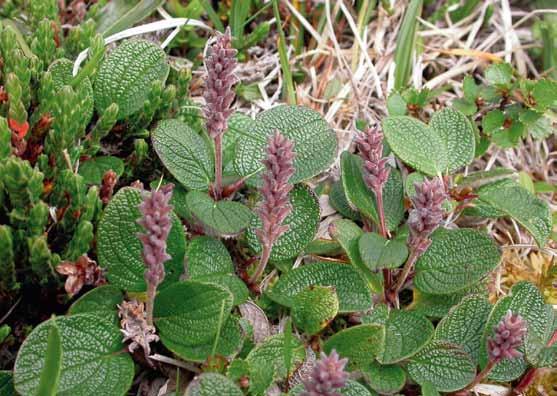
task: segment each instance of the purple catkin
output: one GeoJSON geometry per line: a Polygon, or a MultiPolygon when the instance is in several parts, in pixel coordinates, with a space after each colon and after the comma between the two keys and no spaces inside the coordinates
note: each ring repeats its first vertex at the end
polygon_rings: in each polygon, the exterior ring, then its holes
{"type": "Polygon", "coordinates": [[[488,355],[491,362],[497,363],[504,359],[513,359],[522,356],[522,353],[517,350],[523,344],[523,338],[527,331],[527,327],[526,323],[520,315],[513,314],[511,310],[508,310],[506,314],[494,328],[494,334],[487,342],[488,355]]]}
{"type": "Polygon", "coordinates": [[[170,214],[172,207],[169,203],[172,196],[174,184],[168,184],[155,191],[143,193],[143,200],[139,207],[142,217],[136,222],[144,228],[145,232],[137,235],[143,246],[143,251],[142,255],[144,263],[146,267],[145,275],[145,279],[147,283],[155,287],[163,281],[165,274],[164,267],[164,263],[171,258],[166,251],[166,241],[172,225],[170,214]]]}
{"type": "Polygon", "coordinates": [[[337,352],[334,349],[329,356],[322,352],[321,359],[317,361],[309,378],[303,381],[304,390],[299,396],[341,396],[339,390],[345,386],[348,378],[348,373],[344,370],[348,361],[346,358],[340,359],[337,352]]]}
{"type": "Polygon", "coordinates": [[[415,183],[416,194],[412,199],[414,207],[409,213],[408,224],[410,231],[410,236],[409,243],[411,247],[422,253],[428,248],[431,242],[429,237],[434,230],[438,228],[443,219],[444,212],[442,206],[443,203],[447,198],[443,181],[439,177],[431,180],[425,180],[421,183],[415,183]]]}
{"type": "Polygon", "coordinates": [[[235,98],[235,93],[232,87],[238,81],[234,73],[237,63],[236,56],[237,52],[232,46],[232,39],[229,27],[226,32],[216,38],[216,42],[208,48],[204,63],[207,71],[206,89],[204,95],[206,103],[204,110],[206,121],[207,131],[212,139],[222,134],[227,128],[227,122],[232,112],[231,106],[235,98]]]}
{"type": "Polygon", "coordinates": [[[355,140],[359,151],[360,156],[364,162],[363,170],[364,174],[364,179],[368,188],[377,193],[381,192],[389,176],[390,170],[387,166],[388,159],[383,157],[383,134],[377,126],[368,128],[363,132],[358,134],[355,140]]]}
{"type": "Polygon", "coordinates": [[[263,186],[261,190],[263,201],[261,205],[258,209],[258,213],[262,221],[262,225],[261,229],[257,230],[257,235],[262,245],[268,248],[288,229],[288,226],[282,224],[287,216],[291,213],[292,208],[290,204],[288,195],[292,188],[292,184],[288,182],[294,171],[293,159],[295,155],[293,151],[293,142],[286,138],[277,130],[274,135],[268,137],[267,157],[262,161],[267,171],[263,174],[263,186]]]}

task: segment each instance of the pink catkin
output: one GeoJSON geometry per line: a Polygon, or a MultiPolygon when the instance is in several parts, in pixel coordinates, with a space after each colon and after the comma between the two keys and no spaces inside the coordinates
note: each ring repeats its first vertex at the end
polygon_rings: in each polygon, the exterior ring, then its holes
{"type": "Polygon", "coordinates": [[[364,163],[363,169],[364,179],[368,188],[377,193],[381,193],[384,186],[387,181],[390,171],[387,165],[387,158],[383,158],[383,134],[378,127],[370,127],[363,132],[358,134],[355,140],[358,148],[360,157],[363,159],[364,163]]]}
{"type": "Polygon", "coordinates": [[[345,371],[345,367],[348,362],[347,358],[341,359],[334,349],[329,356],[322,352],[320,360],[316,363],[309,378],[303,381],[304,390],[299,396],[341,396],[339,390],[345,387],[349,374],[345,371]]]}
{"type": "Polygon", "coordinates": [[[416,194],[412,199],[414,207],[409,213],[408,224],[410,231],[410,238],[409,243],[411,247],[422,253],[428,248],[431,242],[429,238],[432,232],[436,230],[442,222],[444,213],[442,205],[447,198],[443,181],[439,177],[431,180],[425,180],[421,183],[415,183],[416,194]]]}
{"type": "Polygon", "coordinates": [[[288,195],[292,188],[292,184],[288,182],[294,172],[293,160],[295,155],[293,151],[293,142],[285,137],[277,131],[268,138],[267,157],[262,161],[267,171],[263,175],[263,186],[261,190],[263,201],[257,211],[262,221],[262,227],[257,231],[257,235],[262,245],[268,248],[277,240],[280,235],[287,231],[288,226],[282,224],[287,216],[291,213],[292,208],[290,204],[288,195]]]}
{"type": "Polygon", "coordinates": [[[143,245],[143,260],[146,267],[145,275],[145,279],[147,283],[155,287],[163,281],[165,275],[164,266],[165,262],[171,259],[166,250],[167,245],[166,241],[172,225],[170,214],[172,207],[169,203],[172,196],[174,184],[168,184],[155,191],[149,193],[144,191],[143,200],[139,207],[142,217],[136,222],[144,228],[145,232],[137,235],[143,245]]]}
{"type": "Polygon", "coordinates": [[[228,119],[232,113],[232,104],[235,98],[235,93],[232,87],[238,80],[234,73],[237,63],[236,56],[237,52],[232,46],[232,39],[229,27],[226,32],[218,37],[213,45],[208,48],[204,63],[207,71],[206,89],[204,95],[206,103],[204,110],[206,121],[207,130],[211,138],[213,139],[226,131],[228,119]]]}
{"type": "Polygon", "coordinates": [[[520,315],[513,314],[511,310],[508,310],[506,314],[494,328],[494,332],[493,336],[489,338],[487,347],[489,359],[495,364],[504,359],[513,359],[522,356],[522,353],[517,349],[522,345],[524,337],[527,331],[526,323],[520,315]]]}

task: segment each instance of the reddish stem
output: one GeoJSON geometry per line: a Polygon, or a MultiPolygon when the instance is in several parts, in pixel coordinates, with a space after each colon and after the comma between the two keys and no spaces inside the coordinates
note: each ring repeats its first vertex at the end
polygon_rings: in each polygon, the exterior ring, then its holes
{"type": "Polygon", "coordinates": [[[254,273],[251,277],[248,282],[249,285],[254,284],[263,273],[266,267],[269,260],[272,248],[272,245],[264,245],[261,257],[255,272],[254,273]]]}
{"type": "Polygon", "coordinates": [[[214,196],[216,200],[220,200],[222,196],[222,134],[218,134],[214,139],[215,147],[215,179],[214,196]]]}

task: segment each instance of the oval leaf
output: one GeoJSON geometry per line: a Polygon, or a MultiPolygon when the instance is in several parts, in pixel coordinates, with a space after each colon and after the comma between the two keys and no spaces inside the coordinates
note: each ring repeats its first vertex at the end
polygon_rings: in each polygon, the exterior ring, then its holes
{"type": "MultiPolygon", "coordinates": [[[[374,193],[368,189],[363,178],[362,171],[363,164],[361,158],[354,154],[345,151],[341,155],[341,179],[344,191],[348,202],[352,205],[363,215],[378,224],[379,222],[376,206],[376,199],[374,193]]],[[[388,179],[383,190],[383,195],[385,219],[386,227],[390,230],[396,229],[404,216],[405,211],[403,206],[404,192],[401,174],[397,169],[391,168],[388,179]]]]}
{"type": "Polygon", "coordinates": [[[471,286],[490,272],[498,265],[501,255],[495,243],[486,235],[473,229],[459,229],[453,230],[439,229],[431,236],[432,244],[418,260],[416,264],[416,275],[414,281],[417,288],[424,293],[435,294],[450,294],[471,286]]]}
{"type": "Polygon", "coordinates": [[[429,344],[420,352],[411,359],[407,367],[409,375],[418,383],[422,384],[427,383],[431,384],[437,391],[450,392],[460,390],[472,382],[476,374],[476,368],[469,355],[458,346],[444,342],[438,341],[434,341],[429,344]]]}
{"type": "Polygon", "coordinates": [[[331,287],[321,286],[311,286],[298,293],[294,298],[294,304],[292,308],[292,318],[296,326],[309,335],[313,335],[318,333],[330,323],[338,313],[339,303],[335,290],[331,287]]]}
{"type": "Polygon", "coordinates": [[[437,326],[435,333],[435,339],[448,342],[462,347],[464,351],[468,353],[476,365],[478,361],[481,341],[486,323],[491,309],[491,305],[485,297],[478,295],[473,295],[464,298],[458,305],[452,308],[447,316],[441,320],[437,326]]]}
{"type": "Polygon", "coordinates": [[[240,176],[250,176],[260,172],[263,168],[261,161],[263,160],[268,136],[278,129],[282,134],[294,142],[295,161],[294,159],[295,172],[289,181],[294,184],[308,179],[326,170],[333,162],[336,150],[336,140],[333,132],[327,123],[319,113],[306,107],[281,105],[261,113],[248,126],[245,121],[238,124],[231,122],[230,129],[235,129],[242,135],[241,144],[236,145],[236,156],[234,162],[234,167],[240,176]]]}
{"type": "Polygon", "coordinates": [[[396,393],[402,389],[406,382],[406,373],[400,366],[394,365],[381,365],[376,362],[374,362],[363,371],[366,380],[372,389],[382,394],[392,394],[396,393]]]}
{"type": "Polygon", "coordinates": [[[530,232],[540,247],[544,246],[552,231],[552,217],[550,208],[547,202],[539,198],[518,184],[508,180],[503,180],[483,187],[478,191],[479,200],[488,204],[498,212],[502,212],[514,219],[530,232]]]}
{"type": "Polygon", "coordinates": [[[448,162],[448,158],[444,143],[440,136],[430,127],[417,119],[407,116],[390,116],[383,120],[383,128],[386,140],[393,151],[401,160],[417,170],[428,175],[433,176],[440,175],[446,170],[448,162]]]}
{"type": "MultiPolygon", "coordinates": [[[[118,191],[105,209],[98,228],[97,237],[97,247],[99,264],[108,270],[107,276],[110,283],[123,289],[129,291],[141,292],[147,290],[144,278],[145,267],[142,258],[142,245],[136,235],[142,231],[142,227],[136,223],[141,215],[138,206],[142,200],[140,191],[133,188],[127,187],[118,191]]],[[[167,241],[167,252],[172,258],[165,263],[166,276],[163,286],[176,282],[183,271],[183,263],[185,252],[185,239],[182,225],[176,216],[172,213],[173,223],[167,241]]]]}
{"type": "Polygon", "coordinates": [[[160,121],[152,133],[152,140],[154,148],[164,165],[175,178],[188,189],[207,191],[214,177],[214,163],[212,150],[207,145],[204,139],[187,125],[181,121],[176,119],[169,119],[160,121]]]}
{"type": "Polygon", "coordinates": [[[237,385],[229,379],[221,374],[208,372],[197,377],[191,382],[186,391],[186,396],[212,396],[216,395],[225,396],[243,396],[243,393],[237,385]]]}
{"type": "Polygon", "coordinates": [[[429,320],[423,316],[411,311],[391,310],[385,324],[385,338],[383,347],[378,356],[378,361],[382,364],[391,364],[405,359],[415,354],[425,346],[433,336],[434,332],[433,326],[429,320]]]}
{"type": "Polygon", "coordinates": [[[118,309],[117,305],[123,301],[123,294],[120,289],[112,285],[106,285],[97,287],[85,294],[72,304],[68,311],[69,316],[82,313],[87,313],[95,315],[118,324],[118,309]]]}
{"type": "Polygon", "coordinates": [[[165,82],[169,72],[169,66],[166,61],[166,54],[159,46],[152,42],[145,40],[127,40],[121,44],[106,57],[100,67],[95,80],[94,92],[96,109],[101,113],[112,103],[116,103],[119,107],[118,119],[123,119],[142,109],[152,83],[158,80],[165,82]]]}
{"type": "Polygon", "coordinates": [[[439,135],[443,142],[446,149],[448,164],[448,172],[451,173],[461,168],[470,164],[474,158],[476,145],[475,138],[474,129],[471,123],[463,113],[450,107],[434,113],[430,121],[430,127],[439,135]]]}
{"type": "Polygon", "coordinates": [[[117,326],[94,315],[86,314],[79,314],[66,317],[59,317],[42,323],[34,329],[21,346],[16,361],[14,371],[14,382],[17,392],[23,395],[33,395],[37,394],[41,371],[45,364],[45,358],[48,342],[48,332],[54,319],[59,329],[62,351],[62,360],[57,393],[78,396],[87,396],[100,394],[107,395],[124,395],[130,388],[134,374],[134,365],[130,355],[122,352],[125,347],[122,342],[122,334],[117,326]]]}
{"type": "Polygon", "coordinates": [[[279,280],[267,294],[272,300],[282,305],[289,307],[293,307],[294,303],[294,296],[309,286],[313,285],[318,286],[333,286],[338,296],[339,304],[339,313],[354,312],[367,310],[372,306],[371,293],[363,280],[355,269],[348,265],[341,264],[330,262],[320,262],[302,266],[282,275],[279,280]]]}
{"type": "Polygon", "coordinates": [[[252,211],[244,205],[238,202],[228,201],[224,200],[218,201],[214,201],[208,194],[198,191],[190,191],[186,196],[186,202],[187,206],[194,218],[204,226],[207,232],[221,236],[230,236],[237,235],[248,226],[253,216],[252,211]]]}
{"type": "Polygon", "coordinates": [[[232,307],[233,297],[229,291],[221,287],[211,284],[202,283],[195,281],[187,281],[171,285],[157,295],[154,310],[154,321],[157,327],[162,342],[170,350],[185,359],[190,359],[189,348],[212,343],[219,329],[219,320],[224,313],[223,324],[229,316],[232,307]]]}
{"type": "Polygon", "coordinates": [[[344,358],[348,358],[348,365],[351,370],[358,369],[369,366],[380,352],[385,338],[385,332],[382,326],[374,324],[362,324],[345,329],[335,334],[326,341],[323,346],[323,350],[329,355],[332,350],[336,350],[339,355],[344,358]]]}

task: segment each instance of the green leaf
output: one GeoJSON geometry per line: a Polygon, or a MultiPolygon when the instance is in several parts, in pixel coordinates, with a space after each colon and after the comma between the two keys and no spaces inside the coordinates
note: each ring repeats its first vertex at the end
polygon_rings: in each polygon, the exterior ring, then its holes
{"type": "Polygon", "coordinates": [[[11,371],[0,371],[0,396],[14,396],[16,395],[13,382],[13,375],[11,371]]]}
{"type": "Polygon", "coordinates": [[[114,324],[118,324],[117,305],[123,302],[123,294],[121,290],[115,286],[111,285],[106,285],[97,287],[85,294],[72,304],[67,313],[71,315],[86,313],[92,314],[100,317],[108,321],[112,321],[114,324]]]}
{"type": "Polygon", "coordinates": [[[233,301],[233,295],[224,288],[213,284],[201,283],[197,281],[186,281],[174,284],[161,291],[156,297],[154,311],[154,321],[157,327],[162,343],[171,351],[186,360],[193,360],[190,352],[191,348],[212,343],[219,329],[219,319],[221,312],[225,313],[224,321],[229,316],[233,301]]]}
{"type": "Polygon", "coordinates": [[[245,360],[249,363],[250,369],[250,394],[262,395],[273,382],[286,377],[287,373],[293,371],[296,367],[302,363],[305,358],[305,353],[304,346],[295,338],[292,339],[292,358],[291,367],[287,368],[284,363],[284,334],[280,334],[270,337],[250,351],[245,360]]]}
{"type": "Polygon", "coordinates": [[[290,307],[294,307],[294,296],[309,286],[313,285],[318,286],[330,286],[334,287],[338,296],[339,304],[339,313],[365,311],[371,307],[371,295],[370,291],[363,280],[355,269],[348,265],[329,262],[319,262],[302,266],[282,275],[277,283],[266,293],[269,298],[278,303],[285,306],[290,307]]]}
{"type": "Polygon", "coordinates": [[[391,310],[388,318],[384,326],[385,330],[385,337],[383,347],[378,355],[377,360],[382,364],[392,364],[411,357],[424,347],[433,336],[434,332],[433,326],[429,320],[420,314],[411,311],[391,310]]]}
{"type": "Polygon", "coordinates": [[[362,260],[368,268],[374,270],[386,268],[397,268],[405,262],[408,255],[408,249],[406,245],[403,241],[395,240],[388,240],[376,233],[364,233],[359,239],[358,243],[360,255],[362,260]]]}
{"type": "Polygon", "coordinates": [[[497,266],[501,255],[497,246],[487,235],[476,230],[463,228],[453,230],[439,229],[431,235],[432,244],[418,260],[415,267],[416,271],[414,282],[417,288],[423,292],[433,294],[450,294],[469,287],[480,280],[497,266]]]}
{"type": "Polygon", "coordinates": [[[153,146],[164,165],[173,176],[183,185],[189,189],[207,191],[214,177],[214,162],[212,150],[208,146],[205,140],[185,123],[177,119],[168,119],[160,121],[152,133],[153,146]]]}
{"type": "MultiPolygon", "coordinates": [[[[369,390],[363,385],[353,380],[348,380],[343,388],[339,389],[340,395],[345,396],[376,396],[377,394],[369,390]]],[[[299,396],[304,390],[303,384],[299,384],[292,388],[288,395],[291,396],[299,396]]]]}
{"type": "Polygon", "coordinates": [[[205,236],[199,236],[192,239],[188,245],[187,256],[187,269],[188,275],[192,278],[221,273],[233,273],[234,267],[231,256],[223,243],[219,240],[205,236]]]}
{"type": "Polygon", "coordinates": [[[430,127],[417,119],[407,116],[389,116],[383,120],[383,128],[386,140],[393,151],[400,159],[412,167],[421,172],[431,176],[435,176],[441,174],[447,169],[448,163],[448,158],[445,144],[441,136],[430,127]]]}
{"type": "MultiPolygon", "coordinates": [[[[201,363],[206,362],[211,356],[223,357],[227,358],[233,356],[239,352],[242,348],[244,336],[239,320],[234,316],[230,315],[223,325],[219,333],[213,337],[213,339],[204,343],[193,345],[182,344],[180,347],[180,356],[189,361],[201,363]]],[[[218,318],[214,318],[217,325],[218,325],[218,318]]]]}
{"type": "Polygon", "coordinates": [[[418,183],[422,183],[426,180],[426,176],[419,172],[413,172],[408,175],[404,181],[404,187],[405,193],[409,198],[413,198],[416,194],[415,184],[418,183]]]}
{"type": "Polygon", "coordinates": [[[448,172],[451,173],[471,163],[475,155],[475,139],[474,128],[468,119],[464,114],[457,110],[448,108],[442,110],[434,113],[430,121],[429,125],[441,138],[446,149],[448,164],[448,172]]]}
{"type": "Polygon", "coordinates": [[[113,170],[119,177],[124,173],[124,163],[120,158],[112,156],[98,156],[100,157],[95,157],[81,163],[79,170],[79,174],[82,176],[85,183],[93,185],[100,185],[102,182],[103,175],[109,170],[113,170]]]}
{"type": "Polygon", "coordinates": [[[548,138],[554,132],[552,123],[551,119],[545,116],[541,113],[536,112],[531,110],[527,110],[522,112],[519,117],[521,122],[525,124],[528,129],[528,133],[535,139],[539,140],[548,138]]]}
{"type": "Polygon", "coordinates": [[[369,287],[375,292],[380,292],[382,289],[382,280],[380,274],[373,272],[372,268],[368,268],[362,259],[360,253],[358,241],[363,234],[363,231],[352,221],[344,219],[340,219],[332,223],[329,228],[329,232],[332,237],[339,242],[346,253],[352,265],[368,283],[369,287]]]}
{"type": "Polygon", "coordinates": [[[104,38],[131,27],[146,18],[155,11],[155,9],[165,2],[162,0],[142,0],[138,2],[132,2],[125,0],[112,0],[100,10],[96,27],[96,32],[103,34],[104,38]]]}
{"type": "MultiPolygon", "coordinates": [[[[68,59],[62,58],[56,60],[48,67],[48,71],[51,73],[55,92],[55,94],[60,94],[60,92],[64,86],[71,85],[74,78],[73,73],[74,62],[68,59]]],[[[81,105],[82,120],[86,123],[90,121],[93,114],[94,101],[93,88],[90,79],[86,77],[81,82],[78,88],[84,96],[82,100],[79,104],[81,105]]]]}
{"type": "Polygon", "coordinates": [[[433,341],[411,359],[407,367],[410,377],[418,383],[430,383],[437,391],[450,392],[460,390],[472,382],[476,374],[476,368],[469,355],[459,346],[444,342],[438,341],[433,341]]]}
{"type": "Polygon", "coordinates": [[[219,240],[204,236],[200,236],[192,239],[188,247],[187,262],[187,272],[190,279],[208,283],[214,283],[224,287],[230,291],[234,297],[233,305],[238,305],[244,302],[248,298],[249,292],[245,283],[238,278],[234,273],[234,267],[229,253],[223,243],[219,240]]]}
{"type": "Polygon", "coordinates": [[[551,211],[547,202],[538,198],[527,190],[519,185],[508,180],[503,180],[485,186],[478,190],[478,195],[480,200],[488,204],[497,210],[503,212],[515,220],[530,232],[540,247],[544,246],[552,230],[551,211]]]}
{"type": "Polygon", "coordinates": [[[532,92],[532,95],[536,103],[535,107],[540,110],[543,111],[557,107],[557,82],[551,80],[543,79],[536,82],[532,92]]]}
{"type": "Polygon", "coordinates": [[[296,326],[309,335],[314,335],[318,333],[322,330],[334,319],[338,312],[339,308],[339,303],[337,295],[333,287],[327,286],[310,286],[293,297],[292,318],[296,326]]]}
{"type": "MultiPolygon", "coordinates": [[[[125,290],[139,292],[147,290],[144,278],[145,267],[142,258],[142,245],[136,235],[144,230],[136,222],[141,216],[138,206],[142,200],[140,191],[129,187],[125,187],[118,191],[105,209],[98,228],[97,237],[97,253],[100,266],[108,270],[107,276],[110,283],[125,290]]],[[[182,224],[176,216],[172,214],[173,221],[167,242],[167,252],[172,258],[165,263],[166,278],[161,287],[177,281],[183,270],[183,263],[185,252],[185,239],[182,224]]]]}
{"type": "Polygon", "coordinates": [[[393,394],[399,392],[404,386],[406,382],[406,373],[400,366],[394,365],[381,365],[376,362],[372,362],[368,367],[363,370],[366,381],[372,389],[382,394],[393,394]]]}
{"type": "Polygon", "coordinates": [[[50,328],[48,332],[47,343],[47,347],[45,353],[45,359],[43,367],[40,374],[40,381],[36,396],[52,396],[56,394],[60,377],[62,360],[62,348],[59,330],[55,319],[52,319],[50,324],[50,328]]]}
{"type": "Polygon", "coordinates": [[[474,363],[478,363],[479,355],[480,345],[486,323],[491,310],[491,305],[486,297],[479,295],[473,295],[464,298],[459,304],[451,309],[448,315],[441,320],[437,326],[435,333],[435,339],[458,345],[466,352],[470,355],[474,363]]]}
{"type": "Polygon", "coordinates": [[[343,185],[341,181],[338,181],[333,184],[329,193],[329,202],[332,207],[344,217],[354,220],[360,220],[360,214],[350,206],[345,194],[343,185]]]}
{"type": "Polygon", "coordinates": [[[476,294],[480,294],[487,297],[487,291],[484,282],[480,282],[470,288],[465,289],[455,293],[440,295],[429,294],[421,292],[416,288],[414,288],[413,302],[408,308],[429,317],[439,319],[447,315],[451,308],[461,302],[465,296],[476,294]]]}
{"type": "Polygon", "coordinates": [[[230,236],[237,235],[248,226],[253,216],[252,211],[244,205],[238,202],[229,201],[225,200],[215,201],[207,194],[199,191],[190,191],[186,196],[186,203],[191,213],[198,222],[205,226],[207,232],[215,234],[219,236],[230,236]]]}
{"type": "MultiPolygon", "coordinates": [[[[273,261],[281,261],[297,257],[315,237],[319,225],[320,217],[320,209],[318,200],[314,193],[306,186],[302,185],[298,185],[290,192],[289,197],[290,203],[292,207],[292,211],[286,218],[283,224],[289,227],[287,231],[279,237],[273,246],[270,258],[273,261]]],[[[261,220],[259,216],[254,216],[251,221],[250,227],[246,234],[247,239],[250,246],[256,253],[260,253],[262,248],[255,231],[261,227],[261,220]]]]}
{"type": "Polygon", "coordinates": [[[115,102],[119,107],[118,119],[123,119],[141,110],[147,97],[152,83],[158,80],[165,82],[169,72],[169,67],[166,61],[166,54],[160,47],[151,41],[143,40],[129,40],[122,43],[107,56],[101,65],[97,74],[94,87],[95,105],[99,113],[115,102]]]}
{"type": "Polygon", "coordinates": [[[397,92],[395,92],[388,96],[387,103],[388,115],[393,116],[401,116],[406,115],[407,111],[407,103],[401,94],[397,92]]]}
{"type": "Polygon", "coordinates": [[[230,129],[235,129],[242,135],[241,142],[236,148],[236,156],[234,162],[234,167],[240,176],[250,176],[260,172],[263,168],[261,161],[264,157],[268,136],[278,129],[282,134],[294,142],[295,161],[294,159],[295,172],[289,181],[294,184],[308,179],[326,170],[333,162],[336,150],[336,139],[334,134],[327,123],[317,111],[301,106],[282,105],[268,110],[257,115],[256,119],[252,121],[251,125],[236,125],[231,121],[230,129]]]}
{"type": "MultiPolygon", "coordinates": [[[[362,171],[363,164],[361,158],[354,154],[345,151],[341,155],[341,179],[346,197],[349,203],[355,207],[364,216],[372,220],[377,224],[379,223],[376,207],[376,202],[374,193],[368,189],[363,178],[362,171]]],[[[404,216],[404,211],[403,200],[404,194],[401,175],[398,170],[391,168],[388,180],[384,187],[383,192],[384,209],[386,226],[390,230],[396,229],[404,216]]]]}
{"type": "Polygon", "coordinates": [[[212,396],[216,395],[223,396],[243,396],[243,393],[237,385],[229,379],[221,374],[209,372],[205,372],[193,380],[188,387],[185,396],[212,396]]]}
{"type": "Polygon", "coordinates": [[[239,305],[243,303],[248,299],[249,295],[249,291],[245,283],[237,276],[233,273],[216,273],[203,276],[196,277],[190,279],[197,281],[205,283],[210,283],[218,285],[230,291],[233,296],[233,305],[235,306],[239,305]]]}
{"type": "Polygon", "coordinates": [[[362,324],[342,330],[336,333],[326,341],[323,346],[325,353],[330,354],[332,350],[336,350],[339,355],[344,358],[348,358],[348,365],[351,370],[364,368],[369,366],[380,352],[385,338],[385,333],[382,326],[374,324],[362,324]]]}
{"type": "Polygon", "coordinates": [[[421,385],[420,383],[421,387],[422,396],[440,396],[440,394],[435,387],[431,382],[426,382],[422,384],[421,385]]]}
{"type": "Polygon", "coordinates": [[[487,348],[487,339],[493,335],[493,329],[507,312],[509,310],[521,316],[527,323],[528,331],[523,344],[518,350],[524,352],[526,356],[521,357],[510,360],[506,359],[497,364],[490,373],[489,378],[498,381],[511,381],[521,376],[528,366],[526,359],[534,363],[538,360],[538,356],[545,346],[552,330],[553,318],[552,308],[547,306],[540,292],[535,285],[527,282],[519,282],[513,286],[509,295],[499,300],[491,312],[486,325],[482,339],[480,353],[480,366],[484,368],[488,361],[487,348]]]}
{"type": "Polygon", "coordinates": [[[113,324],[94,315],[86,314],[81,314],[56,318],[42,323],[36,327],[26,339],[20,349],[15,364],[14,373],[14,382],[17,392],[23,395],[33,395],[37,394],[41,374],[46,362],[46,353],[48,346],[48,334],[54,319],[59,329],[62,351],[62,359],[58,389],[59,395],[86,396],[95,394],[112,395],[124,395],[130,387],[134,376],[134,365],[130,356],[126,353],[122,353],[125,347],[122,342],[122,335],[119,328],[113,324]]]}
{"type": "Polygon", "coordinates": [[[502,86],[510,85],[511,81],[513,72],[511,64],[505,63],[500,63],[498,64],[493,64],[488,67],[485,72],[485,77],[487,81],[491,84],[502,86]]]}

